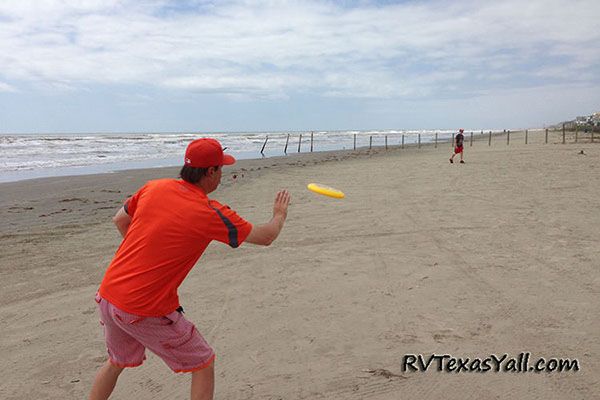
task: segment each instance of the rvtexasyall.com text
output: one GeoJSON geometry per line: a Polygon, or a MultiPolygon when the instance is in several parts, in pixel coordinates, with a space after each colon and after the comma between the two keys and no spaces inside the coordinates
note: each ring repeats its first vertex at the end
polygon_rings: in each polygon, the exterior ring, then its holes
{"type": "Polygon", "coordinates": [[[545,358],[541,357],[534,359],[529,352],[524,352],[515,357],[510,357],[507,353],[500,356],[492,354],[488,357],[482,358],[454,357],[448,354],[439,355],[433,354],[426,356],[419,354],[405,354],[402,361],[402,372],[421,372],[434,371],[455,373],[468,372],[482,373],[489,372],[507,372],[520,373],[533,372],[538,373],[545,372],[549,373],[554,372],[566,372],[570,371],[577,372],[580,368],[578,359],[545,358]]]}

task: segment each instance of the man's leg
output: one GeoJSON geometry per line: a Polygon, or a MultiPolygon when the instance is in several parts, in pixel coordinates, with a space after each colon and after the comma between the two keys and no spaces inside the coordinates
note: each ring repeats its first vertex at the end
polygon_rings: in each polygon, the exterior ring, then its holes
{"type": "Polygon", "coordinates": [[[98,372],[95,378],[89,397],[90,400],[105,400],[109,398],[116,384],[117,380],[123,369],[112,364],[107,360],[98,372]]]}
{"type": "Polygon", "coordinates": [[[207,367],[192,373],[191,394],[191,400],[212,400],[214,393],[214,362],[207,367]]]}

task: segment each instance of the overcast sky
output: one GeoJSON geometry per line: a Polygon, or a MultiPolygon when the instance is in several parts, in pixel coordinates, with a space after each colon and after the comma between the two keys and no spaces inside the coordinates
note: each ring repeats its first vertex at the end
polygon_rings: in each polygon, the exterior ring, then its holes
{"type": "Polygon", "coordinates": [[[228,1],[0,0],[0,132],[247,131],[363,129],[469,129],[539,127],[600,110],[600,0],[393,1],[228,1]]]}

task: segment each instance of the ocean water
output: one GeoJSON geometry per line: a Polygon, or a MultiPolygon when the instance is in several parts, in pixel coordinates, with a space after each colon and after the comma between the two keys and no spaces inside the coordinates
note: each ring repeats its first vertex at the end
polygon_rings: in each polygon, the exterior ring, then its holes
{"type": "MultiPolygon", "coordinates": [[[[311,152],[311,132],[237,132],[208,134],[194,133],[126,133],[102,134],[0,134],[0,182],[8,182],[42,177],[105,173],[129,169],[174,166],[182,165],[183,155],[188,142],[200,137],[212,137],[220,141],[229,153],[240,159],[249,159],[284,155],[285,145],[288,141],[287,154],[298,153],[298,146],[300,141],[300,153],[311,152]],[[261,150],[268,136],[263,155],[261,150]]],[[[401,144],[403,134],[406,145],[417,143],[419,133],[422,143],[432,142],[437,132],[439,140],[446,140],[452,137],[453,130],[421,131],[401,131],[393,130],[371,131],[353,131],[313,131],[313,151],[353,149],[355,135],[357,148],[368,147],[371,140],[374,147],[384,146],[386,135],[389,146],[401,144]]]]}

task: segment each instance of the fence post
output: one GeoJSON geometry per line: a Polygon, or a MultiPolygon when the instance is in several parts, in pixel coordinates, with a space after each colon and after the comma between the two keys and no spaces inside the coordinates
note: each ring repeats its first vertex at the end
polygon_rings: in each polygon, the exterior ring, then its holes
{"type": "Polygon", "coordinates": [[[489,133],[488,142],[488,146],[491,146],[491,142],[492,132],[490,129],[489,133]]]}
{"type": "Polygon", "coordinates": [[[575,132],[575,143],[578,143],[578,127],[577,125],[575,132]]]}
{"type": "Polygon", "coordinates": [[[526,128],[525,133],[525,144],[528,144],[528,131],[526,128]]]}
{"type": "Polygon", "coordinates": [[[418,137],[418,148],[421,148],[421,135],[419,132],[418,137]]]}
{"type": "Polygon", "coordinates": [[[385,149],[388,150],[388,137],[389,136],[385,135],[385,149]]]}
{"type": "Polygon", "coordinates": [[[268,140],[268,135],[267,135],[264,143],[261,149],[261,154],[264,155],[263,153],[268,140]]]}
{"type": "Polygon", "coordinates": [[[356,150],[356,133],[354,134],[354,138],[353,142],[354,144],[353,149],[356,150]]]}
{"type": "Polygon", "coordinates": [[[372,148],[372,136],[370,136],[369,146],[369,150],[373,149],[372,148]]]}
{"type": "Polygon", "coordinates": [[[287,150],[290,136],[289,132],[287,135],[286,142],[284,150],[284,154],[287,154],[287,150]]]}
{"type": "Polygon", "coordinates": [[[401,148],[404,149],[404,140],[405,136],[403,133],[402,137],[402,141],[401,148]]]}
{"type": "Polygon", "coordinates": [[[298,149],[298,153],[300,153],[301,148],[302,134],[299,135],[298,149]]]}
{"type": "Polygon", "coordinates": [[[545,144],[549,143],[548,142],[548,130],[546,127],[545,132],[545,144]]]}
{"type": "Polygon", "coordinates": [[[510,130],[508,130],[507,133],[507,145],[509,145],[510,137],[510,130]]]}
{"type": "Polygon", "coordinates": [[[311,132],[311,139],[310,152],[313,152],[313,133],[315,132],[311,132]]]}
{"type": "Polygon", "coordinates": [[[438,142],[438,134],[436,131],[435,136],[435,148],[437,148],[438,142]]]}
{"type": "Polygon", "coordinates": [[[473,133],[471,130],[470,137],[470,147],[472,147],[473,143],[473,133]]]}
{"type": "Polygon", "coordinates": [[[565,125],[563,122],[562,129],[562,144],[565,144],[566,143],[565,138],[565,125]]]}
{"type": "Polygon", "coordinates": [[[451,148],[454,148],[455,136],[454,132],[452,135],[451,148]]]}

